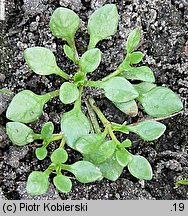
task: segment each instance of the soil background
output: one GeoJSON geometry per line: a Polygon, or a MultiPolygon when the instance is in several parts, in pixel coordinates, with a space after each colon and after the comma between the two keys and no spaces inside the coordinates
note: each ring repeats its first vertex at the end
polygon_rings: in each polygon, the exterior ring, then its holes
{"type": "MultiPolygon", "coordinates": [[[[136,26],[140,26],[142,33],[142,42],[139,50],[143,51],[145,55],[142,65],[147,65],[154,71],[157,85],[169,87],[180,96],[184,104],[184,109],[178,116],[162,121],[167,127],[165,134],[155,142],[145,142],[132,133],[130,137],[133,141],[133,147],[129,150],[135,154],[139,154],[147,158],[153,167],[154,175],[152,181],[140,181],[131,176],[126,168],[116,183],[104,179],[91,184],[81,184],[73,179],[73,190],[67,194],[60,193],[50,184],[50,190],[45,195],[32,197],[27,195],[25,189],[26,180],[30,172],[34,170],[44,170],[50,163],[49,157],[41,162],[36,159],[34,150],[40,143],[34,143],[21,148],[12,145],[6,135],[5,127],[7,120],[5,116],[5,112],[12,96],[0,93],[0,189],[1,199],[109,199],[188,199],[188,186],[182,186],[175,188],[175,181],[188,177],[188,112],[187,108],[188,84],[188,0],[182,0],[99,0],[29,0],[6,0],[6,19],[0,23],[0,88],[10,89],[15,94],[24,89],[29,89],[38,94],[42,94],[59,88],[62,80],[57,76],[38,76],[30,71],[23,58],[23,52],[26,48],[36,46],[43,46],[51,49],[57,58],[58,65],[68,73],[74,73],[74,65],[66,58],[62,48],[65,42],[54,37],[51,33],[49,27],[50,16],[56,8],[61,6],[70,8],[76,12],[82,20],[81,27],[76,36],[76,44],[81,55],[86,49],[89,37],[86,31],[88,18],[95,9],[107,3],[113,3],[117,5],[120,17],[118,31],[114,36],[101,42],[97,46],[103,53],[102,61],[99,68],[89,76],[91,80],[97,80],[113,72],[122,61],[125,55],[125,42],[130,31],[136,26]]],[[[144,112],[140,110],[138,117],[130,119],[114,107],[111,102],[104,98],[102,92],[88,88],[85,93],[94,97],[98,105],[109,120],[120,123],[126,120],[132,123],[145,116],[144,112]]],[[[70,106],[64,106],[57,98],[48,103],[45,107],[43,116],[36,122],[29,125],[38,133],[42,125],[48,121],[53,121],[57,131],[59,131],[60,116],[65,112],[73,108],[70,106]]],[[[68,149],[70,154],[69,163],[79,160],[81,155],[68,149]]],[[[58,143],[54,143],[48,148],[50,152],[56,148],[58,143]]],[[[126,139],[126,135],[116,134],[120,140],[126,139]]],[[[86,110],[84,102],[82,111],[86,110]]]]}

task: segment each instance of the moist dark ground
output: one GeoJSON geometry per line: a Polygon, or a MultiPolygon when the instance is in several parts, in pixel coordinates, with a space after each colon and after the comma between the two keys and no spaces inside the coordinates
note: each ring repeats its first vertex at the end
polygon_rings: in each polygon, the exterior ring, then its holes
{"type": "MultiPolygon", "coordinates": [[[[27,47],[42,46],[50,48],[57,57],[58,65],[68,73],[74,73],[74,66],[65,56],[62,47],[65,42],[53,37],[48,26],[52,12],[58,7],[63,6],[75,10],[82,20],[81,28],[76,36],[76,43],[80,54],[85,51],[88,41],[88,36],[86,29],[88,17],[95,9],[106,3],[116,3],[120,15],[118,31],[114,36],[97,44],[103,53],[102,62],[98,70],[90,75],[90,79],[97,80],[112,72],[122,61],[125,54],[124,44],[130,30],[139,25],[142,30],[142,43],[139,49],[145,53],[143,64],[148,65],[154,71],[157,84],[169,87],[180,96],[184,104],[184,109],[181,114],[169,119],[162,121],[167,127],[165,134],[155,142],[144,142],[135,135],[130,134],[134,146],[129,150],[133,153],[145,156],[152,165],[154,175],[152,181],[139,181],[130,175],[126,168],[120,178],[115,182],[104,180],[89,184],[81,184],[73,179],[73,190],[68,194],[60,193],[51,185],[48,193],[42,196],[31,197],[26,194],[25,189],[26,180],[31,170],[43,170],[50,164],[49,157],[41,162],[36,159],[34,152],[38,142],[22,148],[13,146],[6,136],[5,127],[6,122],[5,111],[12,97],[1,93],[0,94],[0,191],[2,199],[129,199],[188,199],[188,186],[175,187],[176,180],[188,178],[188,116],[187,106],[188,84],[188,46],[186,49],[186,43],[188,39],[188,2],[184,0],[134,0],[130,1],[124,0],[120,1],[94,0],[80,0],[76,1],[70,0],[61,1],[53,0],[48,1],[44,0],[8,0],[6,7],[6,20],[1,22],[0,45],[1,50],[0,69],[0,87],[11,90],[15,94],[24,89],[29,89],[40,94],[57,89],[61,84],[61,79],[57,76],[39,76],[31,72],[26,65],[23,58],[23,52],[27,47]]],[[[63,106],[58,99],[54,99],[45,106],[43,117],[31,125],[35,132],[39,132],[42,125],[49,120],[53,122],[58,133],[60,117],[64,112],[70,110],[72,106],[63,106]]],[[[91,89],[87,89],[83,99],[92,94],[98,105],[109,120],[120,123],[127,120],[131,123],[137,121],[137,118],[129,119],[112,105],[110,101],[103,97],[102,92],[91,89]]],[[[70,156],[69,163],[77,161],[81,156],[69,149],[70,156]]],[[[118,134],[120,140],[126,139],[126,135],[118,134]]],[[[50,152],[58,145],[54,143],[49,148],[50,152]]],[[[145,114],[141,110],[138,117],[142,118],[145,114]]],[[[86,110],[83,102],[83,110],[86,110]]]]}

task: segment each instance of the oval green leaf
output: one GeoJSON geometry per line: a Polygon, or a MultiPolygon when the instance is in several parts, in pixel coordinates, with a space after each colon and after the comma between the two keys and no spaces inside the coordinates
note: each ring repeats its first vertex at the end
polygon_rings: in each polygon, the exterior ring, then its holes
{"type": "Polygon", "coordinates": [[[109,158],[110,157],[111,157],[114,152],[116,147],[116,143],[114,141],[110,140],[100,144],[100,145],[95,151],[88,153],[90,154],[84,155],[84,159],[93,163],[94,164],[98,164],[103,162],[109,158]]]}
{"type": "Polygon", "coordinates": [[[132,155],[125,149],[118,149],[116,152],[116,158],[119,164],[123,167],[127,166],[129,162],[133,159],[132,155]]]}
{"type": "Polygon", "coordinates": [[[117,9],[116,5],[112,4],[106,4],[106,5],[98,9],[93,13],[89,19],[87,28],[90,35],[90,40],[88,49],[94,48],[99,41],[105,39],[110,36],[115,34],[117,30],[118,22],[118,18],[119,18],[117,9]]]}
{"type": "Polygon", "coordinates": [[[40,47],[30,47],[32,48],[27,48],[24,52],[24,57],[29,67],[37,74],[42,75],[59,74],[60,68],[58,68],[54,54],[48,48],[40,47]]]}
{"type": "Polygon", "coordinates": [[[44,124],[41,131],[41,134],[44,140],[45,139],[46,141],[46,139],[50,139],[52,137],[54,130],[54,126],[52,122],[48,122],[44,124]]]}
{"type": "Polygon", "coordinates": [[[147,160],[143,157],[138,155],[134,155],[132,160],[128,163],[128,169],[131,174],[135,177],[142,180],[151,180],[152,178],[153,173],[152,170],[151,166],[147,160]]]}
{"type": "Polygon", "coordinates": [[[66,168],[64,168],[74,174],[77,180],[82,183],[87,183],[95,181],[101,178],[102,176],[102,175],[98,167],[97,167],[93,164],[87,161],[79,161],[71,165],[66,165],[66,168]]]}
{"type": "Polygon", "coordinates": [[[10,104],[7,110],[6,115],[7,118],[13,121],[25,123],[29,123],[34,121],[38,119],[37,118],[41,116],[43,111],[43,107],[44,105],[50,98],[47,94],[43,95],[38,95],[29,90],[24,90],[15,95],[10,104]]]}
{"type": "Polygon", "coordinates": [[[134,52],[130,54],[129,57],[130,64],[137,64],[141,62],[144,56],[145,55],[141,52],[134,52]]]}
{"type": "Polygon", "coordinates": [[[131,101],[120,103],[115,103],[114,101],[114,105],[120,110],[126,114],[132,117],[135,117],[138,113],[138,107],[136,102],[134,101],[136,100],[131,100],[131,101]]]}
{"type": "Polygon", "coordinates": [[[130,126],[127,125],[128,130],[137,134],[144,140],[147,141],[151,141],[159,138],[165,132],[166,128],[167,127],[163,124],[159,122],[151,120],[146,120],[144,121],[134,125],[130,126]]]}
{"type": "Polygon", "coordinates": [[[113,77],[106,81],[101,83],[101,87],[105,90],[105,96],[113,102],[119,103],[126,102],[130,101],[138,97],[138,92],[136,91],[131,83],[125,79],[121,77],[113,77]]]}
{"type": "Polygon", "coordinates": [[[145,94],[139,98],[139,100],[144,108],[145,112],[149,115],[155,117],[163,117],[168,116],[172,114],[180,111],[183,107],[183,105],[179,97],[171,90],[165,87],[155,87],[150,91],[145,94]]]}
{"type": "Polygon", "coordinates": [[[76,141],[82,136],[89,134],[90,130],[90,124],[87,118],[81,111],[81,110],[74,109],[66,113],[64,113],[61,119],[61,131],[62,131],[67,144],[72,148],[75,148],[74,143],[75,145],[75,141],[76,141]]]}
{"type": "Polygon", "coordinates": [[[39,147],[41,148],[37,148],[35,151],[35,154],[38,159],[40,160],[44,160],[46,158],[47,154],[48,153],[46,148],[44,147],[39,147]]]}
{"type": "Polygon", "coordinates": [[[48,189],[49,185],[48,178],[48,174],[47,176],[44,172],[34,171],[29,175],[27,182],[26,189],[27,193],[34,196],[35,195],[40,195],[46,193],[48,189]]]}
{"type": "Polygon", "coordinates": [[[65,163],[68,159],[68,155],[66,151],[62,148],[59,148],[54,151],[53,152],[50,158],[52,162],[52,163],[56,164],[60,164],[65,163]]]}
{"type": "Polygon", "coordinates": [[[131,31],[129,35],[126,43],[126,47],[127,53],[130,53],[136,48],[140,41],[141,35],[140,27],[139,29],[138,27],[136,28],[135,29],[131,31]]]}
{"type": "Polygon", "coordinates": [[[76,150],[77,150],[81,153],[85,155],[85,154],[89,154],[93,152],[97,149],[98,149],[101,144],[105,142],[105,139],[103,135],[99,134],[88,134],[86,135],[81,137],[76,141],[75,146],[76,150]]]}
{"type": "Polygon", "coordinates": [[[61,85],[59,94],[60,100],[63,102],[61,103],[68,104],[73,103],[79,96],[79,91],[75,84],[73,83],[65,82],[61,85]]]}
{"type": "Polygon", "coordinates": [[[74,37],[77,30],[79,29],[80,25],[80,20],[77,14],[73,11],[67,8],[59,7],[53,13],[50,20],[50,28],[54,36],[58,37],[59,38],[67,40],[70,46],[74,40],[74,37]]]}
{"type": "Polygon", "coordinates": [[[53,182],[55,186],[59,191],[63,193],[67,193],[71,191],[72,186],[72,182],[71,181],[68,177],[62,175],[58,175],[53,178],[53,182]]]}
{"type": "Polygon", "coordinates": [[[140,66],[142,67],[133,67],[129,70],[126,70],[121,73],[120,72],[120,76],[121,76],[127,79],[134,80],[139,80],[149,82],[155,82],[155,78],[153,73],[149,67],[145,66],[140,66]]]}
{"type": "Polygon", "coordinates": [[[92,72],[97,69],[101,61],[101,52],[98,48],[94,48],[89,50],[84,53],[79,61],[80,70],[85,73],[92,72]]]}
{"type": "Polygon", "coordinates": [[[34,133],[32,129],[25,125],[21,123],[17,122],[8,122],[6,125],[6,127],[7,133],[11,141],[15,144],[19,146],[23,146],[34,141],[34,133]]]}
{"type": "Polygon", "coordinates": [[[123,168],[118,162],[116,158],[115,154],[113,155],[105,161],[102,163],[97,165],[101,171],[102,172],[102,176],[112,181],[116,181],[119,177],[121,174],[123,170],[123,168]]]}

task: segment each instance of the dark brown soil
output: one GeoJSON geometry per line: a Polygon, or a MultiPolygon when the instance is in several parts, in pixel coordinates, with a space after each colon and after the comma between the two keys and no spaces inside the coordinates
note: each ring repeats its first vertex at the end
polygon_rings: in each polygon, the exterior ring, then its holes
{"type": "MultiPolygon", "coordinates": [[[[43,170],[49,165],[49,158],[41,162],[36,159],[34,152],[37,143],[21,148],[12,145],[8,139],[5,132],[6,117],[5,112],[11,97],[0,93],[0,193],[8,199],[188,199],[188,186],[182,186],[175,188],[176,179],[188,178],[188,112],[187,108],[188,84],[188,59],[185,46],[188,39],[188,3],[184,0],[130,0],[80,0],[76,1],[72,0],[61,1],[55,0],[40,0],[36,1],[22,0],[8,0],[6,7],[6,20],[0,23],[0,48],[1,52],[0,67],[0,86],[16,93],[24,89],[29,89],[39,94],[54,90],[60,87],[62,81],[56,76],[45,77],[36,75],[29,70],[23,59],[23,52],[27,47],[38,46],[48,47],[55,53],[59,65],[68,73],[74,71],[74,66],[64,55],[62,47],[65,42],[53,37],[48,26],[50,17],[55,8],[62,6],[75,10],[82,20],[82,26],[76,36],[76,42],[80,54],[84,52],[88,42],[88,37],[86,30],[88,16],[97,8],[106,3],[116,3],[120,16],[118,33],[112,37],[98,44],[103,53],[102,63],[97,71],[90,75],[91,80],[100,79],[114,70],[121,62],[125,53],[124,44],[130,30],[137,26],[141,26],[143,39],[140,49],[146,54],[143,63],[149,66],[154,71],[158,85],[168,86],[179,95],[184,103],[184,109],[182,113],[172,118],[163,121],[167,127],[165,134],[158,140],[154,142],[144,142],[135,135],[130,135],[134,146],[129,150],[135,154],[144,155],[150,162],[154,171],[154,175],[152,181],[139,181],[130,175],[126,168],[117,182],[104,180],[90,184],[81,184],[73,179],[73,190],[67,195],[60,193],[51,185],[48,193],[42,196],[32,197],[28,196],[25,191],[25,184],[27,177],[32,170],[43,170]]],[[[31,126],[37,132],[46,121],[53,121],[58,132],[61,114],[73,107],[61,104],[57,98],[48,103],[40,120],[31,126]]],[[[134,123],[137,119],[128,118],[114,107],[111,102],[104,98],[100,91],[96,91],[87,88],[87,95],[91,93],[107,118],[112,121],[121,123],[126,120],[134,123]]],[[[70,155],[69,163],[78,160],[80,156],[75,152],[69,149],[70,155]]],[[[120,139],[125,139],[125,135],[118,134],[120,139]]],[[[139,119],[145,114],[140,110],[139,119]]],[[[55,144],[49,148],[49,152],[55,148],[55,144]]],[[[85,107],[83,102],[83,111],[85,107]]]]}

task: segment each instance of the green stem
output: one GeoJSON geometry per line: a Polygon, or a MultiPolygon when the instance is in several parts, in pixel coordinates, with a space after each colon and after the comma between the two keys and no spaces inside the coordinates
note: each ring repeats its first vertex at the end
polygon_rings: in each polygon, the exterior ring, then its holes
{"type": "Polygon", "coordinates": [[[95,112],[105,127],[106,126],[111,123],[106,119],[106,118],[98,107],[94,105],[95,102],[93,98],[89,98],[89,100],[88,100],[92,108],[95,112]]]}
{"type": "Polygon", "coordinates": [[[64,138],[62,134],[53,134],[53,135],[50,139],[46,140],[48,139],[44,139],[44,137],[40,134],[34,134],[33,136],[35,141],[36,140],[43,140],[43,144],[41,144],[45,147],[47,147],[51,142],[61,140],[61,139],[64,140],[64,138]]]}
{"type": "Polygon", "coordinates": [[[103,78],[102,81],[105,81],[113,77],[117,76],[123,71],[126,69],[125,66],[127,63],[128,67],[127,69],[129,69],[130,65],[129,60],[128,62],[129,56],[131,54],[127,53],[123,62],[122,61],[122,65],[121,63],[118,68],[112,73],[103,78]]]}
{"type": "Polygon", "coordinates": [[[38,140],[43,139],[42,135],[40,134],[34,134],[33,136],[34,140],[38,140]]]}
{"type": "Polygon", "coordinates": [[[55,97],[59,96],[59,90],[57,90],[47,93],[51,100],[52,99],[55,97]]]}
{"type": "Polygon", "coordinates": [[[92,38],[90,35],[89,45],[88,46],[88,50],[95,48],[95,47],[98,42],[99,41],[97,37],[92,38]]]}
{"type": "Polygon", "coordinates": [[[57,176],[58,175],[62,175],[61,170],[61,165],[57,165],[55,168],[57,176]]]}
{"type": "Polygon", "coordinates": [[[113,132],[113,128],[112,130],[111,124],[106,118],[103,114],[99,108],[94,105],[95,101],[93,100],[95,99],[89,98],[89,102],[92,108],[95,112],[105,127],[106,130],[107,128],[108,133],[114,142],[118,143],[116,144],[120,143],[117,139],[114,133],[113,132]]]}
{"type": "Polygon", "coordinates": [[[95,131],[93,124],[89,115],[86,115],[86,116],[88,119],[90,125],[91,131],[90,131],[92,134],[96,132],[95,131]]]}
{"type": "Polygon", "coordinates": [[[44,103],[48,103],[47,102],[55,97],[59,96],[59,90],[55,90],[55,91],[50,92],[40,96],[43,98],[44,102],[44,103]]]}
{"type": "Polygon", "coordinates": [[[58,67],[57,68],[55,73],[57,74],[66,80],[69,80],[69,75],[62,70],[58,67]]]}
{"type": "Polygon", "coordinates": [[[102,81],[87,81],[85,85],[86,86],[96,87],[97,88],[101,88],[102,87],[101,83],[102,85],[102,81]]]}
{"type": "Polygon", "coordinates": [[[67,39],[67,41],[72,50],[74,51],[75,55],[75,59],[78,60],[79,60],[79,57],[78,52],[76,47],[74,38],[72,39],[67,39]]]}
{"type": "Polygon", "coordinates": [[[101,132],[98,121],[97,120],[96,115],[92,108],[90,104],[86,101],[86,105],[88,110],[89,118],[90,116],[91,123],[94,129],[94,132],[100,134],[98,133],[102,133],[101,132]]]}
{"type": "Polygon", "coordinates": [[[174,114],[164,117],[155,118],[149,117],[143,118],[134,123],[127,125],[128,126],[133,126],[138,124],[139,123],[143,122],[147,120],[160,121],[171,118],[179,114],[180,114],[184,113],[181,111],[179,112],[178,112],[174,114]]]}
{"type": "Polygon", "coordinates": [[[75,42],[74,40],[73,47],[72,49],[74,50],[76,60],[78,61],[79,59],[79,57],[77,49],[75,43],[75,42]]]}
{"type": "Polygon", "coordinates": [[[108,128],[106,126],[104,130],[102,133],[103,136],[106,137],[108,133],[108,128]]]}
{"type": "Polygon", "coordinates": [[[65,141],[64,137],[63,137],[59,146],[59,148],[64,148],[65,142],[65,141]]]}
{"type": "Polygon", "coordinates": [[[106,127],[108,127],[107,130],[108,128],[108,132],[113,141],[118,144],[120,143],[117,139],[111,127],[111,125],[106,127]]]}
{"type": "Polygon", "coordinates": [[[74,109],[78,109],[77,110],[79,109],[80,111],[81,107],[81,100],[82,96],[83,86],[81,86],[83,85],[79,86],[79,98],[75,101],[74,105],[74,109]]]}
{"type": "Polygon", "coordinates": [[[61,169],[71,172],[71,170],[70,165],[64,164],[62,164],[61,167],[61,169]]]}
{"type": "Polygon", "coordinates": [[[49,167],[43,172],[49,176],[53,170],[54,168],[54,164],[50,164],[49,167]]]}
{"type": "Polygon", "coordinates": [[[122,72],[122,69],[121,71],[118,67],[117,70],[103,78],[102,81],[106,81],[111,78],[118,75],[122,72]]]}
{"type": "Polygon", "coordinates": [[[49,143],[54,142],[52,141],[57,141],[63,139],[63,135],[61,134],[53,134],[53,136],[49,139],[49,143]]]}

